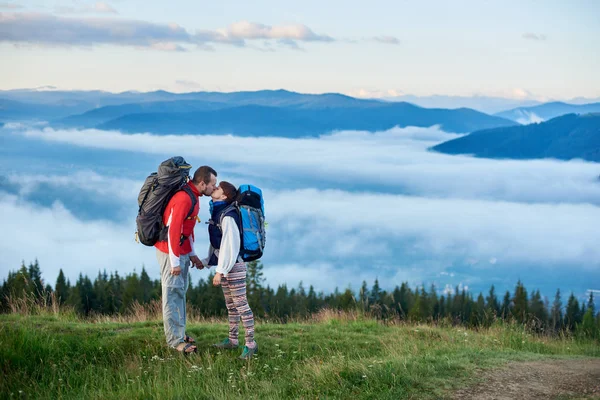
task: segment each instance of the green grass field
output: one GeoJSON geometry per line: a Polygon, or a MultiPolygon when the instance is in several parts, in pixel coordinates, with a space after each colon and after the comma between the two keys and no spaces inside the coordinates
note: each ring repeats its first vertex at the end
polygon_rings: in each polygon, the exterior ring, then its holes
{"type": "Polygon", "coordinates": [[[533,336],[517,326],[496,326],[479,332],[458,327],[435,327],[423,325],[388,325],[360,316],[337,316],[325,314],[315,321],[280,324],[258,322],[255,335],[261,350],[256,358],[246,363],[236,358],[242,351],[220,351],[210,348],[211,344],[227,336],[227,325],[223,322],[193,322],[188,325],[188,333],[198,340],[199,352],[186,358],[165,346],[161,320],[134,322],[102,320],[92,322],[70,317],[51,315],[23,316],[18,314],[0,315],[0,363],[2,370],[0,381],[0,398],[52,398],[103,399],[188,398],[207,399],[256,398],[264,399],[299,398],[367,398],[388,399],[411,398],[443,398],[460,386],[479,369],[497,367],[509,361],[553,358],[600,357],[599,342],[583,341],[566,337],[553,339],[533,336]]]}

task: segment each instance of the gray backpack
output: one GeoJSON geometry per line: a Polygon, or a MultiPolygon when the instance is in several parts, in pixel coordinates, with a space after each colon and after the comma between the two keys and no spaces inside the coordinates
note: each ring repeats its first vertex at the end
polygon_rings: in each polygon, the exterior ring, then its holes
{"type": "Polygon", "coordinates": [[[189,172],[191,165],[186,162],[183,157],[177,156],[164,161],[159,165],[158,170],[147,177],[140,191],[138,198],[138,202],[139,208],[136,220],[137,229],[136,236],[136,240],[147,246],[152,246],[160,240],[165,240],[167,228],[163,223],[163,216],[167,203],[176,192],[183,190],[187,192],[192,200],[192,206],[187,216],[189,218],[193,212],[198,200],[186,184],[189,179],[189,172]]]}

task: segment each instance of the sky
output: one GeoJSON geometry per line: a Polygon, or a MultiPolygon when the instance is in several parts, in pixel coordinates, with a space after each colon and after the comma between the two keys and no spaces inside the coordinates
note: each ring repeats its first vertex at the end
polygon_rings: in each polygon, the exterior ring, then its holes
{"type": "MultiPolygon", "coordinates": [[[[460,286],[477,293],[495,285],[499,293],[513,289],[519,279],[531,290],[538,289],[550,299],[557,288],[585,299],[590,290],[600,291],[600,249],[597,245],[597,229],[600,218],[600,184],[598,180],[598,164],[579,160],[497,160],[440,154],[426,150],[438,143],[458,136],[435,128],[396,128],[383,132],[342,131],[315,138],[298,139],[199,135],[160,136],[146,133],[124,134],[116,131],[66,130],[10,123],[0,130],[3,145],[0,151],[0,215],[4,227],[0,242],[0,276],[38,258],[45,279],[53,284],[61,267],[72,282],[82,273],[94,278],[100,270],[117,271],[122,275],[145,267],[152,278],[159,278],[154,250],[134,242],[137,195],[144,179],[162,160],[179,153],[195,167],[206,163],[218,170],[218,178],[238,185],[247,182],[263,188],[267,223],[267,245],[263,260],[268,285],[285,284],[295,288],[300,282],[324,292],[350,287],[357,290],[363,280],[371,284],[377,278],[386,290],[407,281],[412,287],[435,284],[440,291],[460,286]]],[[[195,227],[200,255],[208,241],[204,222],[195,227]]],[[[208,219],[208,199],[202,196],[200,217],[203,222],[208,219]]],[[[193,271],[194,283],[209,273],[193,271]]]]}
{"type": "Polygon", "coordinates": [[[2,0],[0,6],[0,89],[55,87],[62,89],[97,89],[116,92],[130,90],[147,91],[161,89],[177,92],[285,89],[308,93],[338,92],[360,97],[392,97],[406,94],[419,95],[491,96],[540,100],[600,97],[600,48],[600,3],[594,0],[559,1],[508,0],[500,1],[461,0],[387,1],[229,1],[214,2],[183,0],[160,2],[137,0],[86,1],[82,0],[2,0]]]}

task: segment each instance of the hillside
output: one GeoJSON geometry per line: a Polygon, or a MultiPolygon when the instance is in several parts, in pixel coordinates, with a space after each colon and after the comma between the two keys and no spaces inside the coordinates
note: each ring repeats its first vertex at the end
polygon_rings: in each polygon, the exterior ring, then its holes
{"type": "Polygon", "coordinates": [[[368,108],[386,106],[383,102],[362,100],[338,94],[324,94],[320,95],[302,94],[284,91],[260,91],[254,92],[216,93],[206,92],[175,95],[170,100],[156,101],[144,101],[137,103],[130,103],[100,107],[78,115],[74,115],[52,122],[53,126],[62,127],[91,128],[96,126],[127,115],[138,114],[190,113],[201,111],[209,111],[248,105],[254,105],[268,107],[303,109],[327,109],[344,107],[353,108],[368,108]]]}
{"type": "Polygon", "coordinates": [[[562,102],[552,102],[530,107],[520,107],[494,114],[494,115],[521,123],[525,124],[535,122],[540,122],[555,118],[564,115],[572,113],[577,114],[595,113],[600,112],[600,103],[580,104],[570,104],[562,102]]]}
{"type": "MultiPolygon", "coordinates": [[[[188,333],[196,338],[200,351],[185,358],[165,346],[162,322],[141,312],[133,316],[112,321],[105,318],[87,321],[79,320],[68,314],[48,314],[36,316],[0,315],[0,356],[3,372],[0,388],[1,397],[40,398],[93,398],[112,399],[135,398],[195,398],[210,399],[249,398],[272,399],[295,398],[366,398],[389,399],[408,398],[431,399],[451,396],[455,389],[464,390],[477,381],[478,370],[491,371],[512,361],[543,361],[551,358],[578,359],[580,379],[573,392],[582,394],[598,382],[600,349],[596,342],[563,338],[536,337],[514,326],[497,326],[477,331],[460,328],[405,324],[389,325],[354,315],[321,314],[316,320],[284,324],[259,322],[255,331],[260,353],[248,363],[237,360],[238,351],[218,351],[209,347],[227,333],[227,323],[196,320],[188,324],[188,333]]],[[[505,388],[498,388],[501,393],[507,393],[505,388]]]]}
{"type": "Polygon", "coordinates": [[[76,112],[81,112],[85,110],[86,106],[65,106],[58,104],[49,104],[27,103],[0,98],[0,118],[4,121],[19,121],[48,120],[56,118],[64,117],[76,112]]]}
{"type": "Polygon", "coordinates": [[[377,103],[377,106],[361,107],[342,107],[320,108],[294,107],[270,107],[251,105],[207,111],[180,113],[147,113],[126,115],[96,126],[97,128],[107,130],[119,130],[125,132],[149,132],[161,134],[185,133],[192,134],[230,134],[254,136],[276,136],[293,137],[316,136],[336,130],[364,130],[373,131],[390,129],[396,126],[413,126],[426,127],[437,125],[449,132],[469,132],[475,130],[515,124],[512,122],[468,109],[447,110],[443,109],[425,109],[406,103],[377,103]]]}
{"type": "Polygon", "coordinates": [[[432,150],[449,154],[471,154],[478,157],[520,159],[553,158],[567,160],[578,158],[589,161],[600,162],[600,114],[593,114],[581,115],[569,114],[543,123],[521,126],[505,127],[474,132],[466,136],[445,142],[433,147],[432,150]]]}
{"type": "Polygon", "coordinates": [[[224,103],[220,103],[191,100],[174,100],[171,101],[131,103],[119,105],[113,105],[97,108],[78,115],[72,115],[62,119],[52,122],[52,126],[59,127],[88,128],[92,128],[105,122],[131,114],[152,113],[169,113],[216,110],[222,108],[233,107],[224,103]]]}

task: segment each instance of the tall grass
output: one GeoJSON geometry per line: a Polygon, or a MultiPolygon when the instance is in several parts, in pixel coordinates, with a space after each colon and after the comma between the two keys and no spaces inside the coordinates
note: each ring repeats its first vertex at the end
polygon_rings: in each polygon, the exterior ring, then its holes
{"type": "Polygon", "coordinates": [[[16,397],[81,399],[171,398],[227,399],[236,397],[268,399],[295,398],[444,398],[452,388],[458,388],[479,369],[496,367],[510,361],[565,357],[600,357],[600,345],[595,341],[578,339],[568,334],[557,337],[536,334],[527,326],[497,322],[488,327],[469,329],[442,320],[436,324],[414,323],[397,320],[380,321],[363,312],[343,312],[323,310],[305,320],[300,319],[283,324],[259,321],[256,327],[256,338],[260,348],[259,356],[248,362],[237,360],[240,351],[219,351],[209,346],[227,336],[226,321],[204,319],[195,314],[188,325],[188,333],[198,340],[199,353],[184,357],[165,346],[159,303],[135,306],[130,313],[116,317],[94,316],[79,318],[67,308],[19,303],[14,304],[15,314],[0,315],[0,365],[3,375],[0,381],[0,398],[16,397]]]}

